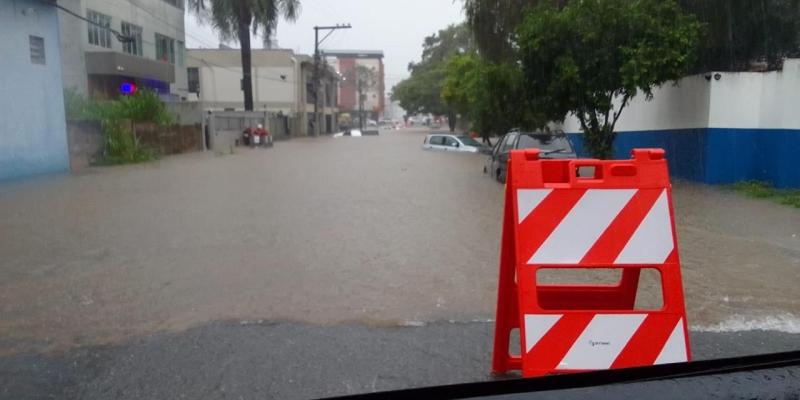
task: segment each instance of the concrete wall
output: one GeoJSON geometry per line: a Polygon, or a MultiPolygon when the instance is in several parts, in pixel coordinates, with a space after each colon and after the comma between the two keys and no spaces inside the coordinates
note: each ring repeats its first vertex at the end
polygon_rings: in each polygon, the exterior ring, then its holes
{"type": "MultiPolygon", "coordinates": [[[[85,17],[87,8],[111,16],[111,28],[121,31],[121,23],[125,21],[142,27],[143,58],[156,60],[155,33],[170,37],[185,44],[184,19],[184,11],[161,0],[59,0],[59,4],[85,17]]],[[[86,77],[85,62],[81,60],[87,51],[110,51],[123,52],[122,43],[112,37],[111,49],[89,44],[87,22],[75,18],[59,10],[62,26],[62,49],[70,49],[68,56],[64,58],[64,75],[65,87],[75,87],[84,92],[86,87],[86,77]]],[[[171,93],[184,97],[188,96],[188,87],[185,63],[181,65],[176,62],[175,69],[175,82],[170,85],[171,93]]]]}
{"type": "MultiPolygon", "coordinates": [[[[88,45],[88,40],[86,23],[75,18],[62,11],[58,11],[59,15],[60,38],[62,53],[62,75],[63,83],[65,88],[71,88],[82,94],[87,94],[87,88],[88,84],[84,50],[88,45]],[[71,49],[74,51],[66,51],[63,49],[71,49]]],[[[80,15],[86,15],[81,5],[82,0],[59,0],[60,5],[80,15]]]]}
{"type": "Polygon", "coordinates": [[[67,125],[70,165],[70,170],[74,172],[80,171],[103,160],[104,140],[102,130],[99,122],[79,121],[69,121],[67,125]]]}
{"type": "Polygon", "coordinates": [[[0,109],[2,113],[0,120],[0,181],[36,174],[68,170],[69,166],[65,118],[62,89],[61,62],[59,42],[59,27],[56,9],[36,0],[2,0],[0,4],[0,80],[0,109]],[[31,63],[29,35],[43,37],[46,61],[44,65],[31,63]]]}
{"type": "MultiPolygon", "coordinates": [[[[786,60],[783,71],[763,73],[719,73],[719,81],[714,74],[692,76],[682,79],[677,86],[669,84],[655,90],[653,100],[648,102],[640,95],[625,110],[616,127],[618,133],[614,151],[615,158],[627,158],[633,147],[660,147],[666,150],[672,174],[678,177],[715,184],[755,179],[770,182],[779,187],[800,187],[800,170],[795,162],[800,144],[800,113],[796,112],[800,99],[800,59],[786,60]]],[[[564,121],[564,130],[570,134],[579,152],[586,155],[577,119],[571,116],[564,121]]]]}

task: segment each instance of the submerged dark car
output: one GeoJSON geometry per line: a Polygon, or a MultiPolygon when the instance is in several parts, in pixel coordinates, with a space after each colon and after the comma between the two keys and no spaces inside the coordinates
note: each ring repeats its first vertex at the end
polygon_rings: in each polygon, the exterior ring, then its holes
{"type": "Polygon", "coordinates": [[[568,138],[564,132],[560,131],[543,131],[525,132],[518,130],[512,130],[502,137],[495,145],[485,164],[483,172],[494,178],[500,182],[505,182],[509,152],[512,150],[520,149],[537,148],[541,150],[541,158],[546,159],[553,159],[576,158],[576,154],[568,138]]]}

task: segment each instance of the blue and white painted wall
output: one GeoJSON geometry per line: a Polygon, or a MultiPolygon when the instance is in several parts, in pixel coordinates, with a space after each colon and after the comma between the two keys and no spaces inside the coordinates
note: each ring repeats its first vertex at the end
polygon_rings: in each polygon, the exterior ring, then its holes
{"type": "MultiPolygon", "coordinates": [[[[790,59],[785,62],[783,71],[763,73],[737,73],[721,72],[717,81],[715,74],[690,76],[680,80],[677,85],[667,84],[654,91],[654,99],[648,102],[641,96],[637,96],[625,110],[616,127],[618,134],[614,147],[615,158],[628,158],[632,148],[658,147],[666,149],[672,176],[714,184],[730,183],[745,180],[768,181],[778,187],[800,187],[800,167],[798,155],[800,151],[800,59],[790,59]]],[[[585,156],[578,120],[571,116],[564,121],[564,130],[570,134],[580,154],[585,156]]]]}
{"type": "Polygon", "coordinates": [[[0,83],[0,173],[0,181],[49,172],[67,171],[69,166],[64,105],[63,100],[59,38],[59,23],[55,8],[37,0],[1,0],[0,5],[0,83]]]}

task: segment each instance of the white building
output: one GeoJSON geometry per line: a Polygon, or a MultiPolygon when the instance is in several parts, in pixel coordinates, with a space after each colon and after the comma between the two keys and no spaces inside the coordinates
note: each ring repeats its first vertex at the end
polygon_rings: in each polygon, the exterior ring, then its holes
{"type": "MultiPolygon", "coordinates": [[[[264,111],[287,118],[287,123],[293,135],[305,135],[312,131],[314,121],[313,84],[313,60],[310,56],[296,54],[288,49],[252,49],[252,74],[254,111],[264,111]]],[[[187,60],[190,92],[197,96],[189,96],[202,102],[201,110],[242,110],[244,106],[241,84],[242,74],[240,49],[188,49],[187,60]]],[[[337,93],[338,77],[330,68],[323,76],[320,93],[321,99],[317,122],[321,133],[331,133],[337,130],[337,93]]]]}
{"type": "Polygon", "coordinates": [[[62,63],[64,86],[92,95],[113,98],[117,97],[123,87],[127,89],[133,84],[140,88],[152,88],[168,100],[179,100],[187,96],[188,88],[185,64],[184,0],[58,0],[59,5],[93,22],[89,23],[62,10],[58,13],[61,33],[62,63]],[[114,32],[120,33],[123,37],[121,41],[114,32]],[[124,41],[124,37],[130,37],[132,41],[124,41]]]}

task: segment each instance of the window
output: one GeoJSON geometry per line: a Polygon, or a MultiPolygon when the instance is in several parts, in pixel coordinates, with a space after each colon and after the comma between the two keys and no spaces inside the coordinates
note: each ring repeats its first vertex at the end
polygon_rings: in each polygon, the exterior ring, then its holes
{"type": "Polygon", "coordinates": [[[187,70],[188,88],[190,93],[199,93],[200,86],[199,77],[199,68],[188,68],[187,70]]]}
{"type": "Polygon", "coordinates": [[[121,33],[125,36],[129,37],[133,39],[133,41],[123,43],[123,51],[126,53],[139,56],[143,56],[142,39],[142,27],[122,21],[121,26],[121,33]]]}
{"type": "Polygon", "coordinates": [[[505,153],[513,149],[514,143],[516,139],[517,135],[516,133],[511,133],[507,135],[506,134],[505,140],[504,140],[501,152],[505,153]]]}
{"type": "Polygon", "coordinates": [[[569,142],[565,136],[557,136],[546,134],[522,134],[519,140],[519,144],[517,148],[521,149],[536,148],[546,151],[573,152],[569,142]]]}
{"type": "Polygon", "coordinates": [[[336,87],[333,83],[329,83],[326,87],[326,95],[325,102],[327,107],[331,107],[335,106],[334,95],[335,97],[336,87]]]}
{"type": "Polygon", "coordinates": [[[177,41],[176,44],[177,44],[176,57],[176,65],[180,67],[183,67],[185,62],[185,49],[184,42],[180,41],[177,41]]]}
{"type": "Polygon", "coordinates": [[[155,35],[156,55],[156,59],[163,62],[167,62],[171,64],[175,64],[175,40],[169,37],[156,33],[155,35]]]}
{"type": "Polygon", "coordinates": [[[429,144],[434,145],[444,145],[444,137],[442,136],[431,136],[430,141],[429,139],[429,144]]]}
{"type": "Polygon", "coordinates": [[[110,27],[111,25],[111,18],[110,16],[87,9],[87,19],[92,22],[87,23],[88,29],[88,39],[90,44],[108,48],[112,47],[110,27]]]}
{"type": "Polygon", "coordinates": [[[30,53],[31,63],[36,64],[45,65],[46,63],[44,43],[44,38],[30,35],[29,38],[30,53]]]}
{"type": "Polygon", "coordinates": [[[311,81],[306,84],[306,102],[309,104],[313,104],[315,101],[316,95],[315,97],[314,89],[314,85],[311,81]]]}
{"type": "Polygon", "coordinates": [[[458,138],[464,145],[476,147],[481,147],[482,145],[481,143],[475,140],[468,136],[459,136],[458,138]]]}
{"type": "Polygon", "coordinates": [[[446,137],[448,136],[444,137],[444,145],[450,147],[457,147],[458,145],[458,141],[451,137],[446,137]]]}

